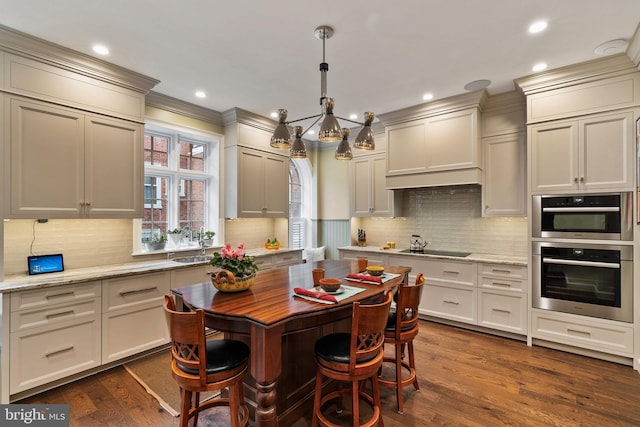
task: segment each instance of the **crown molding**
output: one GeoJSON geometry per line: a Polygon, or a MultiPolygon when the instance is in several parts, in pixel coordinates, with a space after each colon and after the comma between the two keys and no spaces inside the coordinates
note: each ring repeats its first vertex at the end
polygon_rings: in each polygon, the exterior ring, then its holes
{"type": "Polygon", "coordinates": [[[380,122],[385,126],[423,119],[432,116],[447,113],[459,111],[471,108],[479,108],[481,112],[488,97],[488,91],[484,90],[471,92],[405,108],[391,112],[377,115],[380,122]]]}
{"type": "Polygon", "coordinates": [[[613,77],[638,71],[636,67],[626,54],[622,53],[559,68],[516,79],[514,81],[517,87],[526,95],[598,80],[608,77],[613,77]]]}
{"type": "Polygon", "coordinates": [[[639,71],[640,69],[640,23],[635,32],[628,45],[627,51],[627,55],[639,71]]]}
{"type": "Polygon", "coordinates": [[[222,122],[225,127],[230,125],[239,124],[243,124],[257,128],[272,133],[277,125],[276,121],[270,119],[240,108],[236,107],[225,111],[222,114],[222,122]]]}
{"type": "Polygon", "coordinates": [[[0,50],[44,63],[76,73],[145,94],[152,88],[159,83],[159,80],[150,77],[82,53],[64,47],[13,29],[0,24],[0,50]]]}
{"type": "Polygon", "coordinates": [[[220,127],[223,126],[222,114],[220,112],[186,102],[182,100],[152,91],[145,96],[145,105],[157,108],[210,123],[220,127]]]}

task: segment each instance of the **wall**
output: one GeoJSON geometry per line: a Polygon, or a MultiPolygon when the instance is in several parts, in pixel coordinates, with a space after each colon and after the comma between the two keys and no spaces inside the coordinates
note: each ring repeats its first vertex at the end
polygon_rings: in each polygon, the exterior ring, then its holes
{"type": "Polygon", "coordinates": [[[527,218],[481,218],[481,190],[480,186],[466,186],[442,187],[406,190],[403,193],[402,211],[404,216],[399,218],[354,218],[351,222],[351,244],[356,245],[358,227],[366,230],[368,246],[381,246],[387,241],[395,241],[398,248],[408,248],[412,234],[419,234],[434,249],[464,251],[522,256],[527,257],[527,218]]]}
{"type": "Polygon", "coordinates": [[[86,219],[70,220],[52,219],[42,225],[34,220],[12,220],[4,222],[5,233],[4,240],[4,260],[5,276],[27,273],[27,257],[32,254],[36,255],[62,253],[64,258],[65,269],[71,269],[103,265],[126,263],[136,261],[132,254],[133,225],[131,219],[86,219]]]}

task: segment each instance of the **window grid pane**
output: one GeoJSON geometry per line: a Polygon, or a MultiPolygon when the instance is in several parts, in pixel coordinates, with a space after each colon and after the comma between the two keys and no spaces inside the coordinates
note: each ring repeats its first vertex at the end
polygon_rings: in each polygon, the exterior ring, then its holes
{"type": "Polygon", "coordinates": [[[149,134],[145,134],[144,139],[144,163],[151,165],[168,167],[168,153],[169,141],[166,137],[149,134]]]}
{"type": "Polygon", "coordinates": [[[166,233],[168,220],[167,215],[168,198],[167,194],[168,182],[167,178],[152,176],[145,176],[144,203],[144,207],[142,223],[142,242],[146,242],[154,238],[158,238],[162,236],[166,233]]]}
{"type": "Polygon", "coordinates": [[[205,145],[201,144],[184,141],[180,141],[179,145],[180,159],[179,157],[180,169],[205,172],[205,145]]]}
{"type": "Polygon", "coordinates": [[[184,196],[181,193],[179,205],[179,221],[180,227],[188,227],[194,232],[198,232],[200,228],[205,226],[205,199],[206,181],[200,180],[184,179],[181,186],[184,196]]]}

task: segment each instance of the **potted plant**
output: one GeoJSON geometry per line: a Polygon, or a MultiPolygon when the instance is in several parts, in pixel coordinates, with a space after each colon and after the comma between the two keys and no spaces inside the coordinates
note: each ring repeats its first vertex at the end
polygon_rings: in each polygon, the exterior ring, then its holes
{"type": "Polygon", "coordinates": [[[204,231],[203,233],[197,232],[197,237],[198,239],[202,238],[204,242],[205,247],[209,247],[213,246],[213,237],[217,234],[213,231],[204,231]]]}
{"type": "Polygon", "coordinates": [[[161,234],[154,234],[150,239],[144,241],[145,245],[147,251],[155,251],[164,250],[166,243],[166,237],[161,234]]]}
{"type": "Polygon", "coordinates": [[[213,284],[218,290],[226,292],[233,292],[248,289],[253,283],[258,267],[253,256],[246,255],[244,251],[244,244],[240,242],[234,250],[228,242],[219,252],[214,252],[213,257],[209,264],[221,270],[211,273],[211,279],[213,284]]]}
{"type": "Polygon", "coordinates": [[[186,226],[182,228],[179,227],[172,230],[167,231],[167,235],[169,240],[173,245],[174,247],[178,247],[182,238],[186,236],[190,229],[189,226],[186,226]]]}

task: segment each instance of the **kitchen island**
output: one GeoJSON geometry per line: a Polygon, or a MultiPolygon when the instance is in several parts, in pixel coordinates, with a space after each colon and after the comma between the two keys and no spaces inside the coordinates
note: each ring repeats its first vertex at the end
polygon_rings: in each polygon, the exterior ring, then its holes
{"type": "Polygon", "coordinates": [[[190,309],[204,308],[207,326],[225,332],[226,337],[239,339],[247,343],[251,348],[250,377],[245,380],[245,393],[257,426],[291,425],[296,420],[311,411],[315,379],[314,342],[322,336],[336,331],[349,332],[353,301],[373,301],[382,296],[385,290],[393,288],[406,279],[411,268],[385,266],[385,271],[400,275],[382,284],[350,283],[350,286],[362,287],[364,291],[335,304],[325,304],[294,297],[294,287],[313,288],[311,269],[318,267],[326,268],[326,277],[345,278],[347,274],[358,272],[357,262],[328,260],[315,263],[304,264],[258,272],[252,289],[237,293],[220,293],[209,282],[173,289],[178,306],[190,309]]]}

